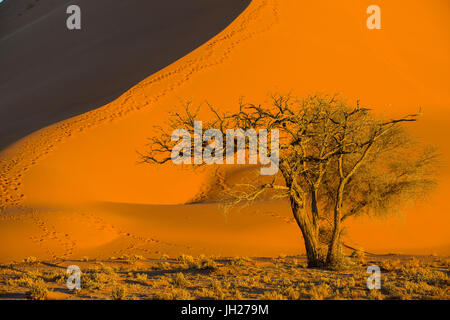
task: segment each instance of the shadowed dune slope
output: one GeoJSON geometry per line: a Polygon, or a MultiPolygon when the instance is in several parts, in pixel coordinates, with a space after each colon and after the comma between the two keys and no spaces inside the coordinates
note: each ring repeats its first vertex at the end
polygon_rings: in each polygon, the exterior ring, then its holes
{"type": "MultiPolygon", "coordinates": [[[[314,92],[337,93],[389,117],[423,110],[423,117],[409,128],[422,142],[436,145],[443,154],[443,162],[448,163],[450,152],[449,136],[450,76],[450,13],[447,0],[421,1],[377,1],[382,11],[382,30],[368,30],[366,26],[366,9],[373,1],[362,0],[349,2],[335,1],[255,0],[228,27],[199,48],[137,84],[112,102],[80,115],[54,124],[25,137],[0,153],[0,205],[3,212],[0,216],[0,243],[15,243],[15,248],[1,246],[0,260],[17,259],[28,253],[43,257],[58,255],[73,257],[84,254],[94,257],[104,253],[138,253],[148,255],[215,252],[223,254],[270,255],[299,252],[303,246],[299,229],[292,220],[287,203],[260,202],[235,214],[227,220],[214,204],[185,205],[191,200],[206,192],[210,174],[207,168],[197,171],[168,164],[160,167],[138,164],[137,151],[144,150],[153,125],[166,123],[169,111],[179,110],[184,101],[192,100],[195,105],[207,101],[221,110],[235,109],[242,94],[247,102],[262,103],[269,100],[268,95],[274,91],[291,92],[299,97],[314,92]]],[[[423,203],[407,208],[397,216],[381,220],[357,219],[349,222],[345,241],[350,245],[377,253],[396,252],[423,254],[449,254],[450,170],[445,166],[441,172],[439,190],[423,203]]]]}
{"type": "Polygon", "coordinates": [[[117,98],[132,86],[195,49],[218,33],[234,20],[249,4],[249,0],[168,0],[164,1],[118,0],[35,1],[7,0],[0,8],[0,149],[27,134],[53,123],[85,112],[105,104],[117,98]],[[81,9],[81,30],[71,31],[66,28],[66,8],[70,5],[79,5],[81,9]]]}

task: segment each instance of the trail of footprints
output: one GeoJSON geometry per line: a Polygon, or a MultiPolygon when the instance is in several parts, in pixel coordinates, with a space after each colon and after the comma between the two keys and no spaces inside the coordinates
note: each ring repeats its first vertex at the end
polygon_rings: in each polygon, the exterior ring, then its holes
{"type": "Polygon", "coordinates": [[[58,258],[67,258],[71,256],[76,246],[76,241],[72,240],[68,233],[62,233],[57,231],[55,227],[46,222],[41,218],[39,216],[38,212],[33,210],[31,214],[32,219],[37,226],[41,229],[42,234],[38,236],[31,236],[30,239],[44,248],[49,256],[54,259],[58,258]],[[60,255],[50,249],[50,246],[46,244],[51,241],[58,241],[58,250],[62,250],[61,251],[60,255]]]}
{"type": "MultiPolygon", "coordinates": [[[[0,221],[31,221],[36,225],[40,232],[29,237],[32,242],[44,250],[48,258],[55,259],[71,259],[77,247],[77,241],[73,238],[70,222],[78,220],[85,224],[87,228],[92,228],[98,231],[109,231],[115,233],[118,239],[124,240],[120,248],[108,254],[112,255],[120,256],[126,253],[130,254],[131,252],[150,255],[159,253],[154,244],[165,247],[188,247],[181,245],[163,241],[150,237],[145,237],[141,235],[137,235],[125,230],[123,230],[99,217],[84,211],[78,211],[75,216],[67,217],[67,229],[63,230],[58,230],[58,228],[46,219],[41,216],[37,210],[31,210],[31,211],[14,214],[5,214],[0,217],[0,221]]],[[[60,220],[64,222],[64,214],[60,214],[60,220]]]]}
{"type": "Polygon", "coordinates": [[[152,237],[151,238],[138,235],[132,233],[121,229],[107,222],[103,219],[92,214],[82,213],[83,216],[93,221],[98,230],[103,230],[107,229],[115,231],[119,236],[126,239],[124,247],[113,252],[110,254],[119,256],[127,253],[134,252],[138,252],[146,254],[154,254],[159,252],[153,249],[152,244],[157,244],[160,246],[162,245],[167,247],[180,246],[180,245],[172,243],[159,240],[152,237]]]}

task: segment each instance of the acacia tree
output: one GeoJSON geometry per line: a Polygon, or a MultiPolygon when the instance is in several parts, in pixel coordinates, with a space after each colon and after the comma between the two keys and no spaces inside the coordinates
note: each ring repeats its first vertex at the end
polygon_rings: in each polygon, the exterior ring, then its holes
{"type": "MultiPolygon", "coordinates": [[[[275,95],[269,105],[244,104],[240,101],[239,110],[233,113],[220,113],[209,105],[214,120],[204,122],[203,130],[218,129],[225,137],[227,129],[239,128],[244,129],[279,129],[279,174],[271,179],[254,179],[247,183],[224,186],[222,201],[231,207],[247,202],[251,202],[268,193],[275,198],[287,198],[290,202],[293,215],[302,233],[309,267],[339,267],[342,261],[341,241],[344,223],[349,217],[366,214],[370,215],[393,213],[408,202],[423,197],[435,184],[434,173],[436,166],[437,155],[434,149],[416,144],[402,125],[417,120],[420,114],[412,114],[386,121],[374,115],[370,109],[350,105],[335,97],[317,95],[298,100],[286,95],[275,95]]],[[[183,128],[194,134],[194,122],[199,120],[199,109],[192,113],[187,104],[184,113],[173,113],[167,128],[159,128],[159,133],[150,139],[147,151],[140,155],[143,162],[161,164],[171,160],[171,151],[176,142],[171,140],[171,129],[183,128]]],[[[208,147],[208,142],[203,142],[201,149],[208,147]]]]}

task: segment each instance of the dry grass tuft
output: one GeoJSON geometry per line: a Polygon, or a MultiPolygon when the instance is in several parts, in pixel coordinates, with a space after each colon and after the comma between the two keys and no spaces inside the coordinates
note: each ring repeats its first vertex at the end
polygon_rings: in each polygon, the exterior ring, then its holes
{"type": "Polygon", "coordinates": [[[173,286],[180,288],[185,287],[189,285],[189,281],[185,278],[183,273],[179,272],[174,277],[172,281],[173,286]]]}
{"type": "Polygon", "coordinates": [[[328,298],[332,295],[333,291],[331,289],[329,285],[323,283],[317,286],[313,286],[310,291],[310,298],[313,300],[323,300],[328,298]]]}
{"type": "Polygon", "coordinates": [[[27,298],[31,300],[46,300],[48,296],[48,289],[46,285],[45,285],[43,281],[35,281],[34,283],[30,284],[29,290],[27,293],[27,298]]]}
{"type": "Polygon", "coordinates": [[[24,263],[29,264],[37,264],[39,262],[37,258],[33,256],[28,256],[30,257],[26,257],[23,261],[24,263]]]}
{"type": "Polygon", "coordinates": [[[114,287],[111,293],[111,299],[114,300],[123,300],[126,298],[127,292],[126,288],[123,286],[118,286],[114,287]]]}
{"type": "MultiPolygon", "coordinates": [[[[0,266],[0,292],[15,293],[31,299],[45,299],[49,291],[57,291],[71,299],[221,299],[286,299],[290,300],[305,299],[374,299],[449,299],[448,259],[437,257],[417,257],[413,259],[407,256],[370,257],[369,263],[381,266],[382,290],[368,290],[366,284],[368,275],[366,271],[367,265],[356,263],[351,264],[344,270],[327,270],[306,268],[306,256],[267,258],[255,258],[235,257],[227,258],[181,255],[178,259],[156,260],[141,260],[134,265],[127,262],[141,258],[129,257],[125,264],[123,260],[87,261],[80,265],[82,290],[69,291],[65,290],[67,277],[64,266],[57,266],[61,261],[49,263],[34,263],[35,259],[30,259],[31,264],[23,262],[0,266]]],[[[359,259],[355,254],[352,259],[359,259]]]]}

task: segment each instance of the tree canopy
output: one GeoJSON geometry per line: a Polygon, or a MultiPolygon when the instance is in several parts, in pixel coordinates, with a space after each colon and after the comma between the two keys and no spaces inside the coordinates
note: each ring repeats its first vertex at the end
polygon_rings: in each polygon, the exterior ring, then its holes
{"type": "MultiPolygon", "coordinates": [[[[203,130],[214,128],[220,130],[224,137],[229,128],[279,130],[279,174],[273,177],[258,179],[224,188],[222,202],[232,207],[258,198],[268,193],[274,198],[284,198],[289,199],[294,217],[302,233],[310,266],[337,266],[342,259],[341,238],[344,221],[350,217],[366,214],[379,215],[392,213],[407,203],[422,198],[436,185],[435,177],[438,155],[434,148],[418,144],[405,128],[405,124],[416,121],[421,113],[409,114],[395,119],[385,120],[373,113],[371,109],[360,107],[359,102],[352,106],[336,96],[316,95],[299,100],[289,95],[274,95],[270,104],[251,104],[240,102],[238,112],[220,113],[214,107],[207,105],[213,116],[211,120],[204,122],[203,130]]],[[[170,129],[184,128],[193,135],[195,121],[199,120],[199,109],[191,112],[189,104],[182,113],[173,113],[168,126],[150,139],[149,149],[140,156],[143,162],[161,164],[170,160],[170,153],[175,143],[171,138],[170,129]]],[[[200,147],[203,151],[209,145],[206,140],[200,147]]],[[[248,143],[243,147],[248,149],[248,143]]]]}

